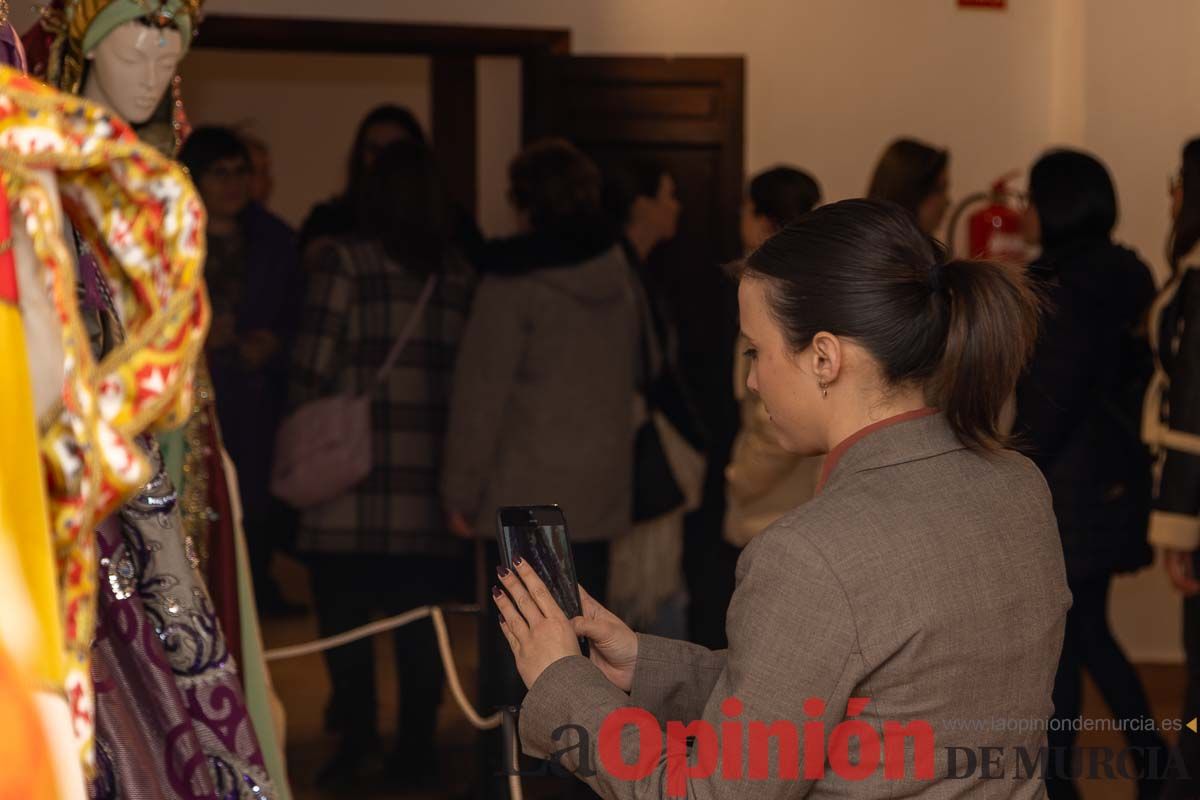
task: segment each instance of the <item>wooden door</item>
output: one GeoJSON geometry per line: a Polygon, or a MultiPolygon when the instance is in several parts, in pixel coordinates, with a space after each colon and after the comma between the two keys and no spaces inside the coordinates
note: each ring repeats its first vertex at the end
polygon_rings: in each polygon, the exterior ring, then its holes
{"type": "Polygon", "coordinates": [[[704,506],[688,520],[687,568],[693,603],[693,638],[706,644],[721,645],[723,638],[724,608],[732,588],[732,554],[723,548],[721,534],[724,512],[724,471],[739,417],[732,393],[732,360],[737,328],[736,288],[720,268],[740,255],[739,215],[743,188],[743,94],[744,64],[742,58],[650,58],[546,56],[524,60],[523,132],[526,142],[549,135],[566,137],[591,155],[603,169],[636,158],[649,158],[661,164],[674,178],[682,208],[678,236],[654,252],[648,276],[661,289],[679,329],[681,369],[712,437],[704,506]]]}

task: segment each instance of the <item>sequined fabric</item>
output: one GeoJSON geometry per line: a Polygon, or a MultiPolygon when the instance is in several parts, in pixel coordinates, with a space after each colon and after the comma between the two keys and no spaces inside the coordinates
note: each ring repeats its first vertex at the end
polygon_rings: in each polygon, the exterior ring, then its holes
{"type": "Polygon", "coordinates": [[[187,557],[176,495],[159,460],[157,477],[98,530],[100,590],[98,627],[92,662],[96,697],[97,769],[90,794],[98,800],[137,797],[189,800],[245,800],[275,797],[240,686],[236,669],[204,585],[187,557]]]}

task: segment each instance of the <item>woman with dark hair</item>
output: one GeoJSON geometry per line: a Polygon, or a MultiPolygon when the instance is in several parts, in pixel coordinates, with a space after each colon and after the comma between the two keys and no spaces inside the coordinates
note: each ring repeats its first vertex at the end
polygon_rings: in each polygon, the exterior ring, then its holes
{"type": "MultiPolygon", "coordinates": [[[[333,635],[369,622],[372,612],[398,613],[429,603],[454,599],[470,578],[464,544],[447,535],[437,486],[454,358],[465,323],[472,277],[450,242],[450,213],[431,153],[422,143],[406,138],[380,150],[357,191],[353,234],[319,241],[308,252],[310,280],[292,368],[292,407],[335,393],[371,393],[371,471],[367,478],[334,500],[303,510],[297,548],[308,557],[320,635],[333,635]],[[401,330],[415,317],[418,332],[386,375],[376,375],[401,330]]],[[[438,777],[433,738],[444,681],[433,627],[426,621],[403,626],[395,635],[400,701],[395,768],[402,781],[421,785],[438,777]]],[[[331,787],[364,775],[376,757],[379,744],[372,641],[365,640],[325,652],[333,689],[329,720],[343,736],[340,749],[318,778],[331,787]]]]}
{"type": "Polygon", "coordinates": [[[674,238],[677,232],[681,209],[674,178],[661,163],[643,158],[630,160],[609,170],[605,176],[604,189],[604,202],[606,209],[623,233],[625,252],[635,267],[644,266],[656,248],[674,238]]]}
{"type": "MultiPolygon", "coordinates": [[[[1173,226],[1168,250],[1173,276],[1153,305],[1149,332],[1156,356],[1156,371],[1147,397],[1142,437],[1161,455],[1162,470],[1150,523],[1150,542],[1163,550],[1163,562],[1173,585],[1183,595],[1183,632],[1188,678],[1181,720],[1191,720],[1200,715],[1200,248],[1200,137],[1185,144],[1180,171],[1171,186],[1173,226]]],[[[1163,796],[1169,800],[1185,800],[1200,795],[1200,743],[1195,736],[1181,735],[1178,746],[1188,777],[1170,780],[1163,796]]]]}
{"type": "Polygon", "coordinates": [[[729,649],[719,651],[634,633],[589,596],[584,598],[584,617],[567,620],[525,563],[502,575],[493,596],[522,677],[531,688],[521,707],[520,738],[527,753],[554,753],[583,779],[606,798],[687,797],[719,798],[950,797],[1038,798],[1044,790],[1036,770],[1022,769],[1019,753],[1034,758],[1046,739],[1037,724],[989,731],[987,766],[965,777],[949,769],[948,752],[979,746],[979,734],[955,723],[962,720],[1045,720],[1051,712],[1051,690],[1069,599],[1049,491],[1033,463],[1006,448],[998,418],[1036,341],[1037,303],[1022,275],[1000,264],[946,259],[906,212],[889,204],[853,199],[818,208],[770,239],[747,258],[740,283],[741,322],[752,363],[748,386],[762,397],[785,448],[801,456],[828,453],[816,496],[754,539],[738,561],[738,584],[727,618],[729,649]],[[884,757],[881,730],[902,730],[908,725],[915,759],[884,757]],[[601,736],[601,727],[619,710],[642,731],[642,736],[601,736]],[[690,744],[669,724],[667,757],[653,747],[664,721],[683,722],[690,744]],[[744,777],[742,720],[751,720],[749,776],[744,777]],[[556,740],[566,725],[575,726],[570,750],[556,740]],[[576,635],[590,639],[591,660],[580,656],[576,635]],[[774,749],[754,733],[762,725],[777,740],[774,749]]]}
{"type": "Polygon", "coordinates": [[[367,114],[359,124],[347,162],[347,182],[344,191],[339,195],[315,206],[302,224],[299,237],[302,249],[318,237],[347,235],[354,229],[355,222],[354,199],[363,186],[364,179],[381,151],[394,142],[406,140],[426,145],[426,139],[419,122],[408,108],[386,104],[375,108],[367,114]]]}
{"type": "MultiPolygon", "coordinates": [[[[410,110],[401,106],[386,104],[377,107],[367,114],[358,127],[347,163],[347,183],[341,194],[315,206],[303,223],[299,235],[301,254],[318,238],[350,235],[357,224],[356,209],[361,203],[357,196],[363,191],[380,152],[397,141],[410,141],[425,146],[429,145],[419,122],[410,110]]],[[[452,204],[450,208],[450,235],[456,249],[470,262],[478,263],[483,243],[482,236],[472,215],[465,208],[452,204]]]]}
{"type": "Polygon", "coordinates": [[[658,249],[676,236],[681,209],[673,177],[659,161],[638,157],[613,166],[605,176],[605,206],[622,234],[621,243],[631,269],[629,277],[639,303],[641,354],[637,375],[639,397],[635,422],[634,454],[635,486],[634,523],[629,535],[618,538],[612,545],[609,602],[624,620],[644,631],[678,638],[688,637],[688,598],[684,570],[685,516],[701,505],[705,478],[707,435],[680,370],[678,329],[673,317],[661,263],[651,259],[658,249]]]}
{"type": "MultiPolygon", "coordinates": [[[[543,140],[526,147],[509,166],[510,193],[525,233],[494,246],[493,254],[505,264],[504,274],[486,274],[478,288],[456,366],[442,487],[452,532],[485,540],[491,565],[500,563],[494,542],[495,513],[499,506],[551,502],[561,505],[570,526],[576,570],[580,580],[603,594],[607,584],[611,540],[628,533],[632,523],[634,384],[638,356],[638,314],[626,261],[601,208],[601,176],[594,162],[563,140],[543,140]]],[[[523,691],[493,618],[481,626],[481,699],[486,709],[518,704],[523,691]]],[[[492,757],[499,758],[504,752],[497,734],[480,737],[492,757]]],[[[495,762],[482,768],[485,781],[501,767],[495,762]]],[[[494,793],[507,793],[503,785],[490,787],[494,793]]]]}
{"type": "MultiPolygon", "coordinates": [[[[1076,737],[1068,722],[1080,716],[1083,670],[1092,676],[1116,719],[1128,721],[1151,716],[1143,685],[1108,627],[1108,592],[1113,574],[1137,571],[1153,559],[1145,534],[1150,509],[1151,469],[1149,454],[1138,435],[1142,401],[1152,368],[1144,321],[1156,291],[1150,270],[1134,252],[1110,240],[1117,217],[1116,194],[1106,167],[1092,156],[1073,150],[1054,150],[1042,156],[1030,170],[1026,237],[1043,250],[1030,269],[1031,277],[1048,302],[1035,354],[1017,389],[1015,430],[1021,447],[1044,473],[1052,494],[1073,599],[1054,691],[1056,728],[1049,735],[1050,745],[1068,755],[1076,737]]],[[[1125,723],[1124,732],[1144,768],[1149,760],[1165,765],[1165,746],[1158,734],[1125,723]]],[[[1054,775],[1046,781],[1051,798],[1079,796],[1070,778],[1054,775]]],[[[1138,797],[1157,797],[1158,785],[1143,779],[1138,797]]]]}
{"type": "MultiPolygon", "coordinates": [[[[723,531],[726,542],[740,548],[786,513],[811,498],[820,469],[821,459],[794,455],[781,447],[776,437],[774,427],[759,397],[745,388],[751,364],[744,354],[748,348],[741,338],[735,352],[734,391],[741,409],[741,427],[735,440],[730,461],[726,469],[727,489],[727,507],[723,531]]],[[[741,230],[744,251],[749,255],[774,235],[820,203],[821,195],[818,182],[807,172],[787,166],[779,166],[756,175],[750,182],[743,206],[741,230]]]]}
{"type": "Polygon", "coordinates": [[[903,138],[893,141],[883,153],[873,174],[868,192],[869,199],[894,202],[904,208],[912,215],[923,232],[932,236],[939,228],[949,204],[949,152],[913,139],[903,138]]]}
{"type": "Polygon", "coordinates": [[[746,197],[742,204],[741,233],[744,252],[750,253],[773,235],[799,217],[816,207],[821,201],[821,189],[816,179],[806,171],[788,166],[777,166],[757,174],[748,184],[746,197]]]}

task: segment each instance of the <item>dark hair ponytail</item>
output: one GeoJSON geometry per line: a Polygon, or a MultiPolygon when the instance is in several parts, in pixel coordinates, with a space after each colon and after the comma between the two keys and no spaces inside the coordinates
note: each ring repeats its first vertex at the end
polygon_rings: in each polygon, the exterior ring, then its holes
{"type": "Polygon", "coordinates": [[[998,425],[1001,408],[1013,391],[1021,372],[1033,354],[1037,331],[1040,301],[1018,268],[994,262],[959,260],[939,266],[946,301],[949,305],[948,326],[943,354],[927,390],[930,399],[946,413],[949,422],[964,443],[981,448],[995,448],[1007,442],[998,425]]]}
{"type": "Polygon", "coordinates": [[[1039,303],[1022,272],[996,263],[965,260],[946,262],[942,247],[921,232],[908,212],[894,204],[868,200],[846,200],[816,209],[763,244],[746,261],[744,273],[770,282],[769,302],[793,349],[804,350],[820,330],[855,340],[875,357],[889,386],[916,383],[924,388],[928,402],[942,409],[955,432],[966,445],[980,449],[996,449],[1007,443],[999,428],[999,415],[1032,351],[1036,338],[1039,303]]]}

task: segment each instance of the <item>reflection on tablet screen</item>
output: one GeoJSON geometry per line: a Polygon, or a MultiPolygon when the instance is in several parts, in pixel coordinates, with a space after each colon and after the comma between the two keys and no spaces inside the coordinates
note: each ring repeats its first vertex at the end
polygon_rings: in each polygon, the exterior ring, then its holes
{"type": "Polygon", "coordinates": [[[504,527],[503,532],[506,540],[510,543],[512,556],[525,559],[542,580],[568,618],[580,616],[582,612],[575,589],[576,576],[565,526],[540,526],[504,527]]]}

